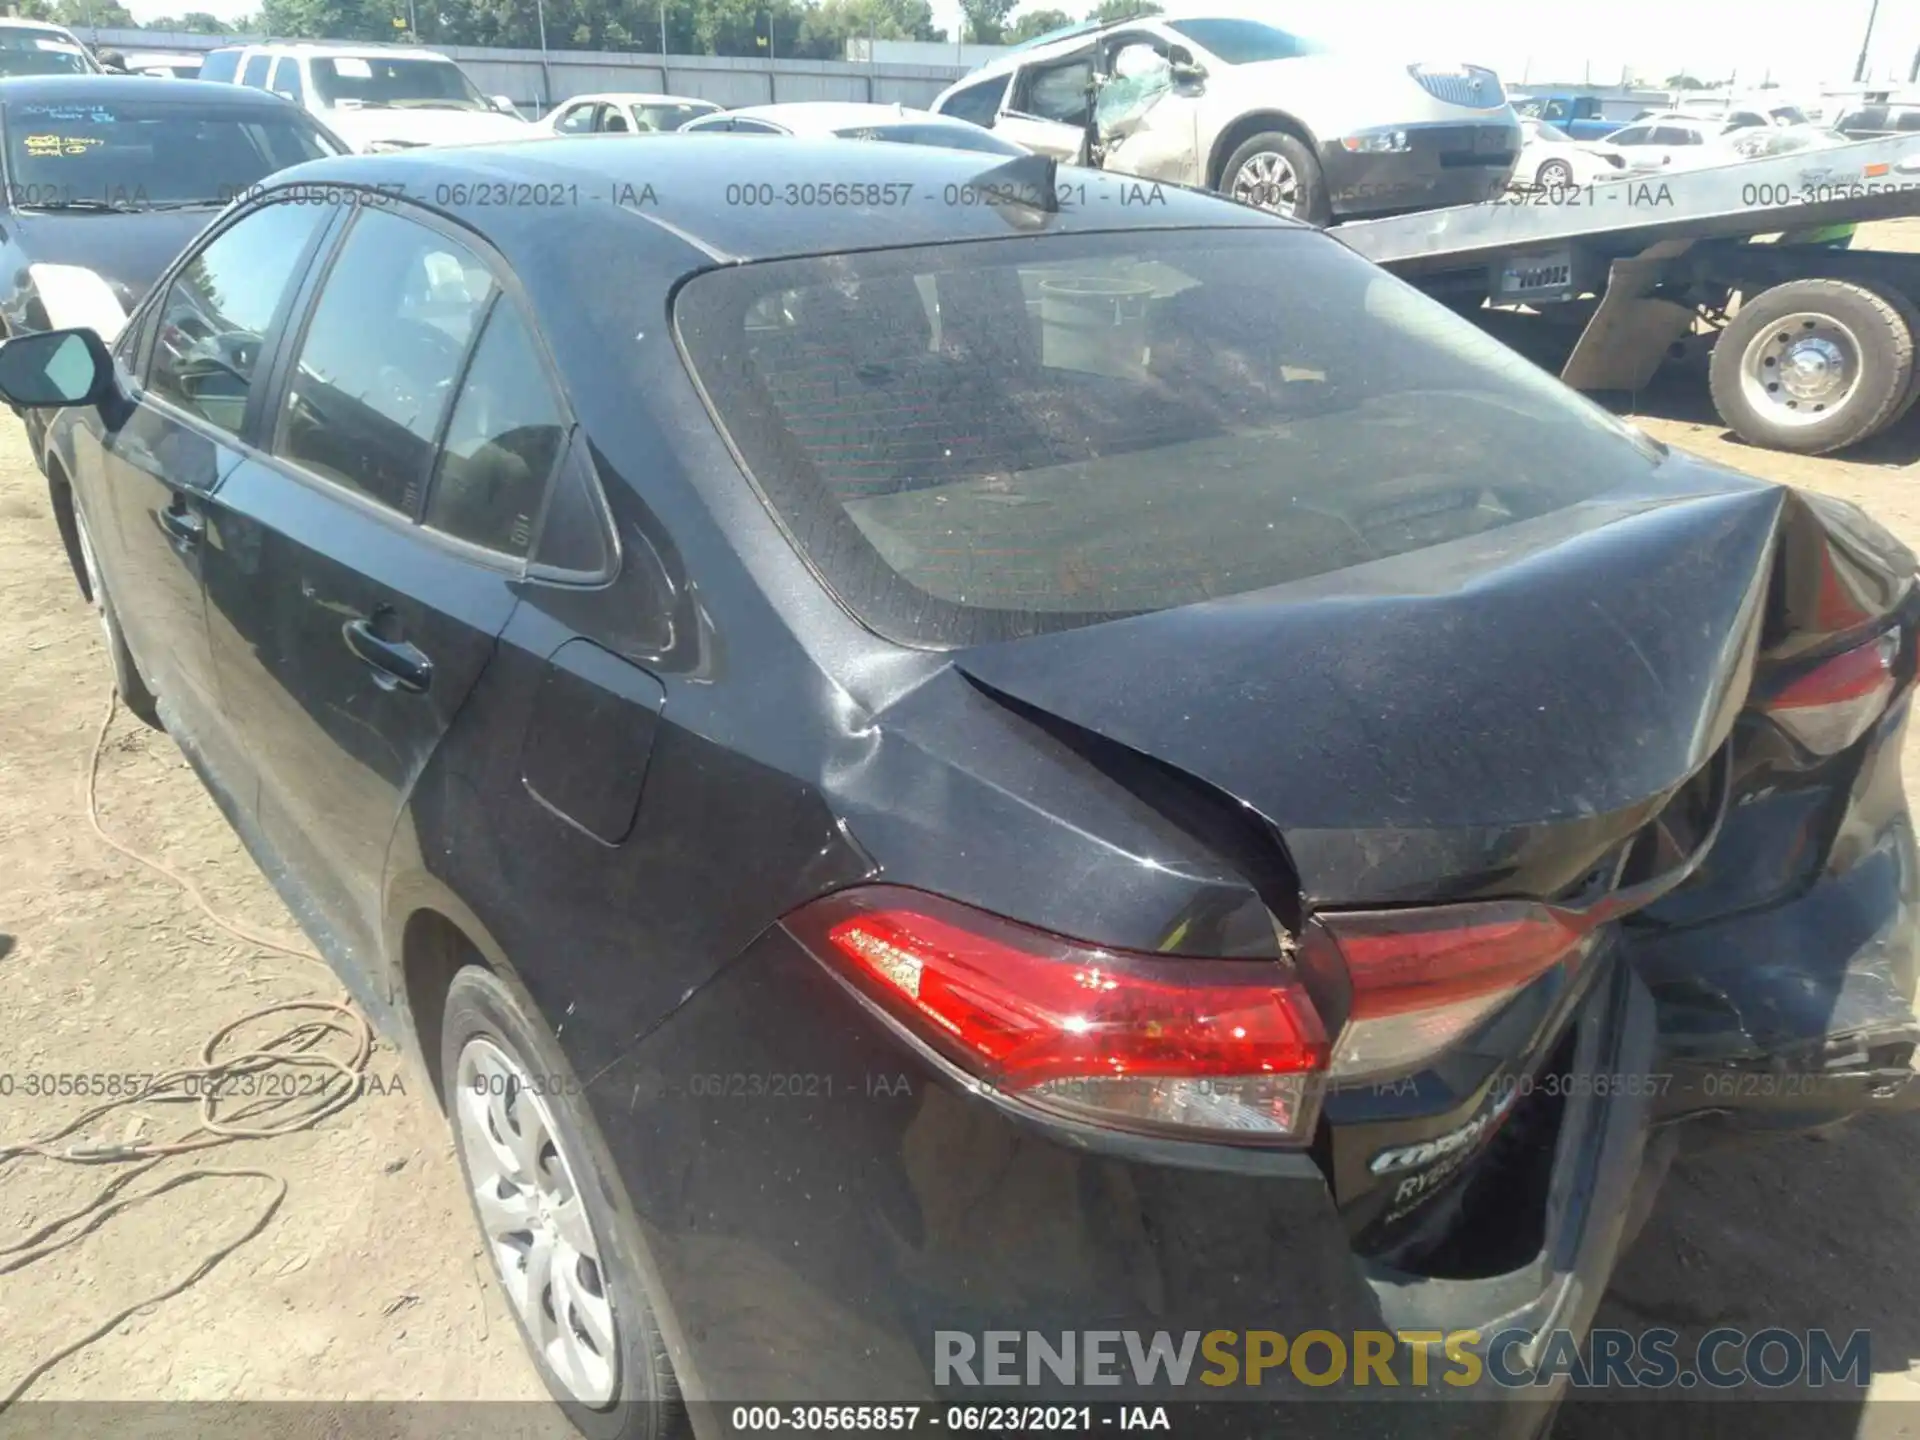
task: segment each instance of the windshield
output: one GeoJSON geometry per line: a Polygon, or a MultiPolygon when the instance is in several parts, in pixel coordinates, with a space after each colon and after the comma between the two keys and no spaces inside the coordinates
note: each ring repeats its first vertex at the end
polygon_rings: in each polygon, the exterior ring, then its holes
{"type": "Polygon", "coordinates": [[[694,103],[637,103],[631,107],[637,120],[643,128],[655,131],[675,131],[693,118],[718,112],[719,106],[694,103]]]}
{"type": "Polygon", "coordinates": [[[49,33],[18,28],[0,27],[0,77],[79,74],[96,73],[97,68],[78,45],[49,33]]]}
{"type": "Polygon", "coordinates": [[[314,89],[328,106],[486,110],[492,108],[460,68],[450,61],[415,58],[392,59],[376,55],[315,58],[310,61],[314,89]]]}
{"type": "Polygon", "coordinates": [[[334,153],[310,119],[290,107],[207,105],[189,101],[15,103],[5,108],[7,198],[13,207],[28,209],[142,209],[193,204],[219,205],[279,169],[334,153]]]}
{"type": "Polygon", "coordinates": [[[1048,236],[755,264],[707,272],[682,289],[675,316],[690,363],[767,504],[831,590],[875,631],[906,644],[967,646],[1249,592],[1453,541],[1564,509],[1643,474],[1656,453],[1611,417],[1451,312],[1319,234],[1276,230],[1048,236]]]}
{"type": "Polygon", "coordinates": [[[837,138],[883,141],[1016,156],[1028,153],[1024,148],[989,132],[962,122],[944,124],[915,123],[855,127],[834,132],[837,138]]]}
{"type": "Polygon", "coordinates": [[[1256,21],[1225,18],[1171,20],[1166,23],[1168,28],[1190,39],[1226,64],[1235,65],[1295,58],[1306,55],[1327,53],[1327,47],[1318,41],[1256,21]]]}
{"type": "Polygon", "coordinates": [[[1543,121],[1527,121],[1524,126],[1531,131],[1533,138],[1550,143],[1572,143],[1572,137],[1551,123],[1543,121]]]}

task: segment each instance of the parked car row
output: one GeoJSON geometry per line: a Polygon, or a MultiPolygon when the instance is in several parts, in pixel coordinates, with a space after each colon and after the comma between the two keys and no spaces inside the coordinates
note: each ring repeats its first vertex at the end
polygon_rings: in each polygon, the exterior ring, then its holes
{"type": "MultiPolygon", "coordinates": [[[[943,1330],[1582,1333],[1684,1137],[1798,1130],[1913,1104],[1920,867],[1899,768],[1920,649],[1916,558],[1852,506],[1748,479],[1657,445],[1310,223],[1481,197],[1513,180],[1524,131],[1491,71],[1352,62],[1266,23],[1182,18],[1078,29],[1011,53],[919,113],[895,106],[777,105],[675,117],[676,97],[591,95],[539,126],[511,117],[433,52],[274,45],[207,60],[229,83],[94,76],[0,81],[10,206],[0,396],[26,414],[61,537],[127,709],[173,736],[300,921],[382,1029],[434,1078],[487,1254],[539,1374],[571,1419],[599,1438],[685,1434],[681,1401],[978,1402],[934,1366],[943,1330]],[[1053,207],[1060,158],[1171,184],[1153,206],[1098,184],[1053,207]],[[499,188],[647,199],[562,205],[469,203],[499,188]],[[447,144],[483,122],[511,143],[447,144]]],[[[1568,1381],[1564,1370],[1420,1412],[1421,1434],[1539,1436],[1568,1381]]],[[[1625,169],[1634,148],[1559,139],[1533,126],[1542,161],[1625,169]]],[[[1036,1369],[1020,1400],[1086,1402],[1036,1369]]]]}

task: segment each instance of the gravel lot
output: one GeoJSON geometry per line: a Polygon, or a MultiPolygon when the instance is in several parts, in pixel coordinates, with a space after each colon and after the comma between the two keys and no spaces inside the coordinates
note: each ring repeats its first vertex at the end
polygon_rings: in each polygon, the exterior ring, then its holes
{"type": "MultiPolygon", "coordinates": [[[[378,1401],[535,1398],[542,1395],[474,1237],[447,1135],[422,1077],[383,1044],[368,1069],[377,1090],[309,1132],[170,1160],[141,1186],[194,1166],[264,1169],[288,1182],[288,1196],[263,1230],[177,1296],[141,1311],[36,1381],[33,1399],[378,1401]]],[[[80,783],[106,696],[107,667],[96,630],[68,574],[43,486],[16,422],[0,415],[0,919],[0,999],[11,1029],[0,1064],[16,1081],[0,1099],[0,1134],[13,1140],[43,1133],[95,1102],[24,1094],[28,1074],[150,1073],[192,1064],[216,1027],[278,1000],[343,997],[324,967],[241,944],[206,921],[174,887],[104,847],[87,825],[80,783]]],[[[1683,1161],[1605,1301],[1601,1323],[1628,1326],[1872,1329],[1875,1381],[1870,1404],[1776,1404],[1727,1415],[1726,1434],[1902,1435],[1920,1431],[1920,1412],[1892,1402],[1920,1398],[1920,1319],[1913,1307],[1920,1240],[1920,1114],[1760,1149],[1722,1152],[1683,1161]]],[[[140,1297],[172,1287],[256,1222],[275,1190],[267,1180],[211,1177],[122,1211],[76,1244],[9,1274],[0,1255],[0,1396],[36,1364],[140,1297]]],[[[115,836],[193,877],[222,914],[290,936],[294,927],[170,742],[122,716],[111,734],[99,775],[102,819],[115,836]]],[[[1649,397],[1641,423],[1659,437],[1725,463],[1859,501],[1920,550],[1920,413],[1847,459],[1803,459],[1747,449],[1725,438],[1696,384],[1649,397]]],[[[0,1248],[92,1197],[116,1172],[22,1158],[0,1171],[0,1248]]],[[[1679,1422],[1675,1408],[1589,1400],[1566,1409],[1561,1436],[1644,1436],[1679,1422]]],[[[140,1134],[170,1136],[189,1122],[179,1106],[143,1107],[140,1134]]],[[[1920,222],[1879,228],[1865,243],[1919,249],[1920,222]]],[[[48,1413],[28,1407],[0,1416],[0,1431],[31,1434],[48,1413]]],[[[397,1412],[386,1433],[432,1433],[397,1412]]],[[[308,1408],[299,1432],[329,1433],[308,1408]]],[[[1705,1433],[1696,1413],[1683,1433],[1705,1433]]]]}

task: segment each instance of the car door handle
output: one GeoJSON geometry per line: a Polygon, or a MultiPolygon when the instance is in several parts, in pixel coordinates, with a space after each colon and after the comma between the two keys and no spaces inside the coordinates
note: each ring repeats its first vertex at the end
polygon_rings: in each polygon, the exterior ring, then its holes
{"type": "Polygon", "coordinates": [[[185,550],[196,547],[204,536],[206,526],[203,516],[185,508],[169,507],[159,512],[159,523],[177,545],[185,550]]]}
{"type": "Polygon", "coordinates": [[[343,625],[343,634],[348,648],[364,664],[374,671],[376,682],[389,689],[401,689],[413,693],[425,692],[430,686],[433,670],[430,658],[416,647],[403,641],[391,641],[381,638],[367,619],[356,619],[343,625]]]}

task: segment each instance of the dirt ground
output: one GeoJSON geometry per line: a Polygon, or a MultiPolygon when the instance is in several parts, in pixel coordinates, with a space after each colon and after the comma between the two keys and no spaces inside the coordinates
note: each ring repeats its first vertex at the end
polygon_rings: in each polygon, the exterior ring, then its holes
{"type": "MultiPolygon", "coordinates": [[[[538,1398],[542,1394],[485,1263],[462,1195],[446,1129],[420,1076],[383,1044],[369,1066],[373,1093],[307,1132],[171,1160],[138,1188],[193,1166],[259,1168],[286,1180],[287,1198],[262,1231],[177,1295],[141,1311],[36,1380],[31,1399],[381,1401],[538,1398]]],[[[173,886],[107,849],[87,827],[80,782],[105,697],[108,671],[97,631],[68,574],[43,486],[15,422],[0,417],[0,1003],[6,1022],[0,1077],[0,1146],[45,1133],[94,1101],[27,1093],[48,1076],[160,1072],[193,1063],[217,1026],[279,1000],[344,997],[324,967],[242,945],[204,919],[173,886]]],[[[1600,1323],[1636,1328],[1663,1323],[1694,1336],[1714,1326],[1871,1329],[1874,1386],[1868,1406],[1768,1405],[1766,1425],[1747,1409],[1726,1433],[1903,1435],[1920,1430],[1920,1385],[1920,1311],[1915,1302],[1920,1219],[1920,1115],[1860,1124],[1830,1137],[1684,1159],[1605,1300],[1600,1323]]],[[[0,1396],[40,1359],[87,1333],[134,1299],[173,1287],[257,1221],[275,1188],[263,1179],[203,1179],[124,1211],[50,1258],[12,1269],[5,1248],[88,1199],[117,1172],[26,1157],[0,1163],[0,1396]]],[[[101,765],[101,813],[113,835],[193,877],[223,915],[291,936],[293,925],[171,743],[121,716],[101,765]]],[[[1653,434],[1714,460],[1859,501],[1920,550],[1920,414],[1846,459],[1804,459],[1748,449],[1724,436],[1696,384],[1678,383],[1647,399],[1640,421],[1653,434]]],[[[1648,1406],[1583,1400],[1564,1411],[1559,1434],[1587,1440],[1659,1429],[1648,1406]]],[[[136,1134],[173,1135],[191,1121],[178,1106],[141,1105],[136,1134]]],[[[1881,227],[1862,242],[1920,250],[1920,224],[1881,227]]],[[[0,1417],[0,1430],[30,1434],[39,1422],[31,1406],[0,1417]]],[[[126,1139],[130,1116],[120,1111],[100,1133],[126,1139]]]]}

